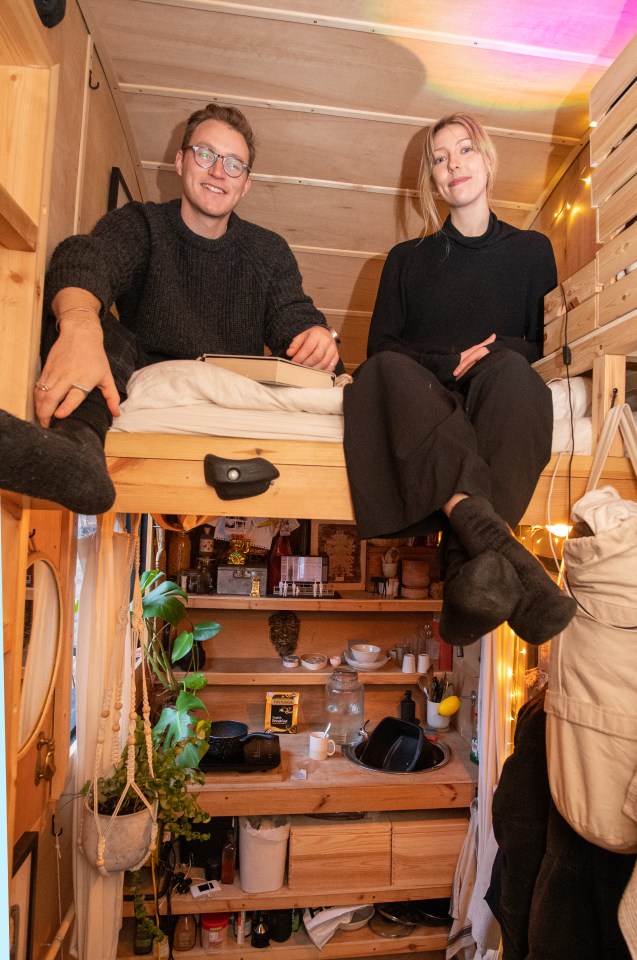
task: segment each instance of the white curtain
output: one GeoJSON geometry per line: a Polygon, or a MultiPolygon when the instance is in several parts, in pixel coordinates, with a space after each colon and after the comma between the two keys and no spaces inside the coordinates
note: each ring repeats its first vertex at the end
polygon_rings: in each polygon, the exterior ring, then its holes
{"type": "MultiPolygon", "coordinates": [[[[115,657],[117,679],[112,684],[112,701],[120,697],[123,704],[123,720],[119,733],[113,730],[112,718],[107,726],[101,775],[112,772],[114,758],[119,756],[128,729],[127,718],[131,677],[129,615],[130,579],[134,554],[132,537],[114,530],[115,514],[100,516],[96,535],[79,541],[80,559],[85,569],[80,597],[76,668],[77,760],[74,793],[79,796],[85,783],[93,777],[97,733],[105,690],[111,681],[112,662],[115,657]]],[[[123,873],[103,877],[85,858],[77,846],[83,802],[77,799],[74,811],[74,878],[77,921],[71,953],[80,960],[115,960],[122,910],[123,873]]]]}
{"type": "Polygon", "coordinates": [[[34,731],[49,691],[59,640],[59,598],[57,581],[51,568],[45,560],[37,559],[32,564],[33,587],[32,592],[32,616],[29,646],[21,689],[19,745],[23,746],[34,731]]]}
{"type": "Polygon", "coordinates": [[[473,805],[467,843],[459,860],[459,866],[454,883],[454,918],[446,960],[496,960],[500,951],[500,928],[484,899],[489,885],[492,867],[497,847],[492,828],[492,799],[504,761],[511,751],[513,734],[512,703],[516,674],[515,660],[518,648],[517,639],[506,623],[482,639],[480,676],[478,698],[479,759],[477,810],[473,805]]]}

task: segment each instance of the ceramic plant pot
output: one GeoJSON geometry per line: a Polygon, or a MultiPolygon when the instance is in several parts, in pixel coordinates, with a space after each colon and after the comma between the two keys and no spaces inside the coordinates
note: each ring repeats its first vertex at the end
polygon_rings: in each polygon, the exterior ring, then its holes
{"type": "Polygon", "coordinates": [[[97,814],[97,822],[87,797],[84,802],[81,832],[80,847],[86,859],[104,875],[140,868],[154,848],[157,834],[157,803],[153,804],[151,811],[146,808],[133,814],[112,816],[97,814]]]}

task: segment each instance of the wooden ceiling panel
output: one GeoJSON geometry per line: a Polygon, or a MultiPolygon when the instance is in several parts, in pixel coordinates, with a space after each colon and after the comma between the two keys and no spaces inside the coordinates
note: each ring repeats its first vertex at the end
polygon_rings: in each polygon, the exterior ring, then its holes
{"type": "MultiPolygon", "coordinates": [[[[257,160],[253,171],[258,175],[324,180],[410,190],[416,190],[424,132],[418,126],[251,107],[243,110],[253,126],[257,139],[257,160]]],[[[532,204],[551,181],[570,152],[569,146],[547,142],[504,137],[493,137],[500,161],[496,193],[499,200],[532,204]]],[[[180,144],[185,120],[189,114],[205,105],[206,100],[125,93],[124,100],[142,161],[172,163],[180,144]]]]}
{"type": "MultiPolygon", "coordinates": [[[[344,8],[343,0],[288,0],[277,6],[313,17],[347,18],[348,20],[383,24],[400,29],[437,32],[441,34],[465,34],[483,45],[490,42],[532,46],[615,58],[631,38],[634,28],[624,0],[564,0],[558,4],[551,0],[479,0],[479,17],[476,16],[476,0],[457,0],[452,4],[444,0],[349,0],[344,8]]],[[[272,8],[272,0],[251,0],[250,8],[272,8]]]]}
{"type": "Polygon", "coordinates": [[[602,74],[604,68],[561,60],[541,59],[494,50],[378,35],[289,22],[239,16],[129,0],[112,0],[107,4],[95,4],[103,34],[120,81],[133,84],[169,85],[180,88],[213,90],[223,94],[272,99],[413,116],[434,117],[467,104],[490,125],[580,137],[587,129],[587,99],[589,90],[602,74]]]}
{"type": "MultiPolygon", "coordinates": [[[[396,243],[421,235],[422,225],[415,198],[292,184],[273,184],[255,181],[249,194],[242,200],[237,212],[242,217],[281,234],[293,246],[300,246],[384,254],[396,243]]],[[[180,196],[180,180],[175,172],[146,170],[149,198],[158,202],[180,196]]],[[[516,226],[523,226],[527,217],[527,211],[493,205],[498,217],[516,226]]]]}

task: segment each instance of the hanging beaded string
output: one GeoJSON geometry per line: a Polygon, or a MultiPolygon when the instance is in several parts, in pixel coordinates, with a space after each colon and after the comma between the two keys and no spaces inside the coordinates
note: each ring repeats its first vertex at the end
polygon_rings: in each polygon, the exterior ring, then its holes
{"type": "MultiPolygon", "coordinates": [[[[141,592],[139,578],[139,539],[137,534],[131,534],[128,541],[127,570],[134,569],[133,606],[131,617],[131,675],[129,721],[127,743],[127,780],[105,832],[102,832],[98,811],[98,781],[102,768],[102,761],[107,722],[111,714],[111,703],[113,707],[113,715],[111,752],[114,765],[120,763],[119,736],[121,715],[123,704],[123,683],[122,668],[129,612],[129,604],[127,598],[123,596],[116,622],[116,640],[111,659],[98,730],[92,785],[93,808],[92,812],[98,836],[96,866],[101,875],[107,876],[104,853],[108,834],[130,788],[134,791],[153,817],[150,840],[147,850],[139,864],[143,863],[154,848],[157,832],[156,808],[141,791],[135,780],[135,733],[137,716],[135,686],[135,675],[137,651],[141,650],[142,692],[142,711],[145,745],[150,773],[153,777],[152,750],[152,736],[146,667],[146,639],[143,625],[141,592]],[[117,687],[117,696],[113,704],[113,688],[117,687]]],[[[133,531],[138,529],[139,514],[131,518],[133,531]]]]}

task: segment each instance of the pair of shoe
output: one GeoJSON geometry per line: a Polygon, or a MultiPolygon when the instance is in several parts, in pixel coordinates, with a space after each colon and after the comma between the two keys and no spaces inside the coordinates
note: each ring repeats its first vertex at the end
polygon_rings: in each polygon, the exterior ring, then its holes
{"type": "Polygon", "coordinates": [[[108,474],[102,440],[90,426],[74,418],[56,422],[49,430],[0,410],[0,488],[29,496],[53,501],[77,513],[86,514],[99,514],[111,509],[115,498],[115,490],[108,474]]]}
{"type": "Polygon", "coordinates": [[[470,644],[506,620],[517,635],[527,642],[538,645],[555,636],[565,628],[576,612],[576,602],[562,592],[539,563],[514,536],[509,527],[484,498],[473,496],[461,500],[450,515],[451,528],[471,559],[449,569],[444,584],[440,632],[443,639],[454,645],[470,644]]]}

